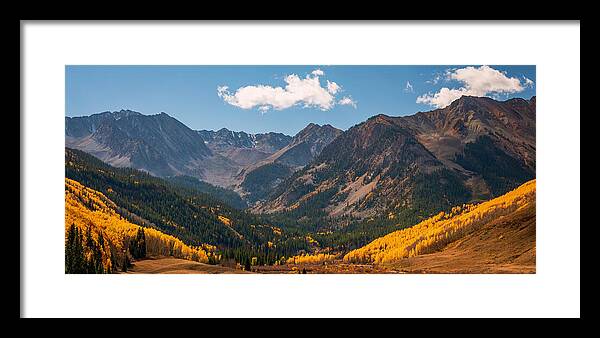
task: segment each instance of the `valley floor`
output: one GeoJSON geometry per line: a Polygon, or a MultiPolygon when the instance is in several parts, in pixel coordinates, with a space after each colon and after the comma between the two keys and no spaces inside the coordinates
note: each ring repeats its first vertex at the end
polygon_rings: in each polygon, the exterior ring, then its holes
{"type": "Polygon", "coordinates": [[[158,258],[150,258],[133,262],[133,267],[124,273],[131,274],[223,274],[250,273],[245,271],[239,270],[232,268],[216,265],[212,265],[171,257],[162,257],[158,258]]]}
{"type": "Polygon", "coordinates": [[[344,262],[341,260],[337,260],[326,264],[291,264],[276,266],[264,266],[256,267],[255,272],[270,274],[298,274],[305,270],[307,274],[375,274],[400,273],[400,271],[394,269],[394,268],[370,264],[352,264],[344,262]]]}

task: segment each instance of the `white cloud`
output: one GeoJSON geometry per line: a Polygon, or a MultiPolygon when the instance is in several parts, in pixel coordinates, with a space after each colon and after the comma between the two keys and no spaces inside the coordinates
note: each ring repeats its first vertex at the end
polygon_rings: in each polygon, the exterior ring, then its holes
{"type": "Polygon", "coordinates": [[[525,82],[525,87],[531,87],[531,89],[534,85],[534,81],[533,81],[530,79],[524,76],[523,77],[523,78],[525,82]]]}
{"type": "Polygon", "coordinates": [[[270,107],[268,106],[261,106],[257,108],[259,109],[258,110],[262,113],[260,114],[265,114],[269,109],[270,111],[270,107]]]}
{"type": "Polygon", "coordinates": [[[327,88],[328,92],[329,92],[334,95],[338,92],[341,88],[338,84],[334,82],[329,82],[331,81],[327,80],[327,88]]]}
{"type": "Polygon", "coordinates": [[[357,102],[354,100],[349,96],[345,96],[337,102],[339,103],[337,104],[344,105],[350,105],[356,109],[357,107],[357,102]]]}
{"type": "Polygon", "coordinates": [[[525,90],[519,79],[507,77],[505,73],[499,71],[488,66],[482,66],[478,68],[469,66],[464,68],[452,70],[447,73],[448,80],[455,80],[461,82],[464,86],[452,89],[445,87],[441,88],[438,92],[433,94],[429,93],[419,96],[415,102],[428,104],[438,108],[442,108],[464,95],[473,96],[486,96],[493,93],[500,94],[505,94],[519,92],[525,90]]]}
{"type": "Polygon", "coordinates": [[[227,94],[228,90],[228,86],[218,86],[217,88],[217,92],[219,97],[222,97],[227,94]]]}
{"type": "Polygon", "coordinates": [[[321,69],[317,69],[311,72],[311,74],[313,74],[315,76],[323,76],[324,74],[324,73],[321,69]]]}
{"type": "Polygon", "coordinates": [[[445,87],[440,89],[440,91],[434,94],[428,93],[417,97],[416,102],[417,103],[429,104],[438,108],[442,108],[448,105],[453,101],[459,98],[464,95],[468,95],[465,88],[457,89],[450,89],[445,87]]]}
{"type": "MultiPolygon", "coordinates": [[[[238,88],[235,92],[231,92],[228,86],[217,86],[217,93],[225,102],[243,109],[251,109],[256,107],[261,113],[265,113],[270,109],[281,110],[289,108],[295,105],[302,105],[305,107],[314,107],[324,110],[330,110],[336,103],[335,95],[343,88],[338,84],[332,81],[327,80],[326,87],[322,87],[320,81],[319,76],[324,76],[324,71],[317,69],[302,78],[295,74],[287,75],[284,80],[286,84],[285,87],[275,87],[267,85],[251,85],[238,88]]],[[[350,103],[346,100],[342,99],[345,104],[355,103],[350,98],[350,103]]]]}
{"type": "Polygon", "coordinates": [[[406,85],[404,91],[407,92],[413,93],[414,91],[412,84],[408,81],[407,80],[406,85]]]}

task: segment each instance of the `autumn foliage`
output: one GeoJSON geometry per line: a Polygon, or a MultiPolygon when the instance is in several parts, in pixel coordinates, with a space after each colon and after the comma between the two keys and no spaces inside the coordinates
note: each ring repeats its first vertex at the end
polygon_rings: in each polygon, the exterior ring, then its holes
{"type": "Polygon", "coordinates": [[[153,228],[141,227],[128,221],[118,213],[116,204],[99,192],[86,187],[71,179],[65,179],[65,243],[73,243],[73,238],[78,238],[77,234],[86,234],[86,240],[77,240],[83,247],[83,256],[86,261],[92,260],[93,254],[97,256],[103,268],[102,272],[112,272],[126,264],[130,259],[146,256],[171,256],[201,262],[208,262],[207,252],[202,247],[190,247],[178,239],[153,228]],[[72,228],[73,224],[77,230],[72,228]]]}
{"type": "Polygon", "coordinates": [[[287,259],[287,264],[316,264],[334,260],[338,256],[334,255],[321,253],[319,254],[309,254],[294,256],[287,259]]]}
{"type": "Polygon", "coordinates": [[[509,192],[502,196],[476,205],[464,205],[455,207],[448,213],[442,212],[410,228],[399,230],[377,239],[363,247],[352,251],[344,256],[344,261],[356,263],[389,263],[407,257],[430,253],[441,250],[450,243],[489,222],[512,213],[520,209],[535,203],[536,183],[534,179],[509,192]]]}

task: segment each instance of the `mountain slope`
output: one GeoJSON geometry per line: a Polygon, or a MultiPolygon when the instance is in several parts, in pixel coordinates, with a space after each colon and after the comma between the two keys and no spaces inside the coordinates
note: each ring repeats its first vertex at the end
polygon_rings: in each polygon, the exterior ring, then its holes
{"type": "Polygon", "coordinates": [[[320,154],[324,147],[333,141],[342,131],[327,124],[322,126],[311,123],[293,137],[288,144],[266,158],[244,168],[237,177],[240,181],[237,189],[252,203],[267,197],[276,186],[295,172],[310,163],[314,158],[320,154]]]}
{"type": "Polygon", "coordinates": [[[189,163],[202,160],[210,156],[211,152],[204,144],[199,135],[178,121],[164,113],[147,116],[136,112],[123,110],[119,112],[108,112],[85,117],[66,118],[66,145],[80,149],[92,154],[110,164],[120,166],[128,166],[147,171],[158,176],[174,175],[190,171],[189,163]]]}
{"type": "Polygon", "coordinates": [[[150,222],[144,226],[152,227],[181,239],[187,244],[195,246],[203,244],[208,244],[224,247],[251,246],[258,243],[265,243],[270,240],[275,242],[272,227],[260,224],[258,219],[199,192],[194,188],[174,184],[140,171],[128,168],[115,168],[86,153],[66,148],[65,153],[65,173],[66,177],[102,193],[123,209],[123,217],[138,216],[150,222]]]}
{"type": "Polygon", "coordinates": [[[218,154],[214,154],[205,144],[203,139],[199,134],[165,113],[153,115],[146,115],[127,110],[122,110],[118,112],[106,112],[83,117],[65,117],[65,146],[81,150],[91,154],[107,163],[117,167],[129,167],[148,172],[153,175],[162,177],[166,176],[187,175],[197,177],[209,183],[221,186],[229,185],[231,179],[239,169],[236,163],[218,154]]]}
{"type": "Polygon", "coordinates": [[[535,243],[536,223],[535,206],[529,206],[504,218],[485,224],[481,229],[477,230],[461,239],[450,244],[441,251],[405,259],[391,265],[398,270],[406,272],[429,273],[536,273],[536,247],[535,243]]]}
{"type": "Polygon", "coordinates": [[[375,116],[345,131],[332,142],[308,165],[278,187],[267,201],[253,208],[254,212],[282,212],[309,219],[353,218],[363,219],[380,215],[412,219],[425,216],[470,201],[484,200],[502,194],[535,176],[535,100],[514,99],[502,102],[487,98],[464,96],[445,108],[403,117],[375,116]]]}
{"type": "Polygon", "coordinates": [[[217,200],[237,209],[241,210],[247,207],[246,203],[238,194],[231,190],[208,184],[194,177],[181,175],[179,176],[172,176],[164,178],[166,181],[182,187],[187,187],[196,190],[200,193],[206,194],[217,200]]]}
{"type": "Polygon", "coordinates": [[[266,197],[278,184],[314,159],[322,150],[328,144],[343,131],[328,125],[321,126],[311,123],[293,137],[279,133],[251,134],[243,132],[236,132],[223,128],[217,131],[202,130],[198,132],[207,146],[212,152],[230,160],[237,165],[238,172],[231,182],[235,188],[248,202],[253,203],[266,197]]]}
{"type": "Polygon", "coordinates": [[[427,112],[420,112],[411,116],[395,118],[395,122],[406,128],[441,161],[448,167],[469,174],[473,179],[470,184],[479,184],[479,187],[471,187],[483,191],[479,198],[484,199],[501,194],[532,178],[535,173],[536,130],[535,97],[529,100],[516,98],[501,102],[485,97],[477,97],[463,96],[445,108],[427,112]]]}
{"type": "Polygon", "coordinates": [[[486,271],[486,267],[505,272],[535,272],[535,210],[536,182],[533,180],[504,195],[478,205],[467,205],[455,208],[449,213],[441,213],[410,228],[397,231],[377,239],[362,248],[354,250],[344,256],[344,260],[350,262],[366,262],[391,265],[412,271],[465,272],[486,271]]]}
{"type": "Polygon", "coordinates": [[[101,193],[115,203],[118,213],[130,222],[156,229],[166,234],[174,236],[189,246],[210,245],[225,259],[231,259],[243,264],[246,259],[257,257],[260,264],[272,264],[283,256],[288,256],[304,249],[308,248],[309,244],[304,233],[278,223],[275,225],[270,219],[235,209],[224,203],[198,191],[197,187],[171,182],[131,168],[115,168],[82,151],[65,148],[65,176],[101,193]]]}
{"type": "Polygon", "coordinates": [[[207,252],[203,249],[198,247],[190,247],[174,237],[152,228],[143,228],[122,217],[116,204],[101,193],[82,185],[78,182],[66,178],[65,183],[65,237],[67,241],[67,273],[74,273],[83,272],[87,265],[81,260],[78,265],[72,262],[75,242],[73,237],[79,237],[81,242],[81,248],[88,261],[87,264],[96,259],[91,265],[96,267],[93,272],[99,272],[101,266],[102,272],[115,272],[124,268],[135,253],[131,244],[141,229],[144,233],[144,255],[163,256],[171,256],[201,262],[208,262],[207,252]]]}
{"type": "Polygon", "coordinates": [[[324,147],[330,143],[338,136],[342,133],[342,131],[328,124],[322,126],[311,123],[293,137],[288,145],[284,147],[269,157],[268,162],[282,164],[294,169],[298,169],[305,166],[313,159],[320,154],[324,147]]]}

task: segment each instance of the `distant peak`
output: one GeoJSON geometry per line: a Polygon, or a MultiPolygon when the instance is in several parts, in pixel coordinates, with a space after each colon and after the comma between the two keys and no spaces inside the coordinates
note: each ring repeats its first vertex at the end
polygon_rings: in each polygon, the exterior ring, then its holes
{"type": "Polygon", "coordinates": [[[330,124],[327,124],[321,125],[314,123],[311,122],[304,128],[298,133],[301,133],[306,131],[315,130],[321,130],[325,129],[330,130],[337,130],[339,129],[334,127],[330,124]]]}
{"type": "Polygon", "coordinates": [[[143,115],[140,113],[135,111],[123,109],[122,109],[118,111],[105,111],[89,115],[90,116],[108,116],[116,119],[120,119],[122,117],[126,116],[139,115],[143,115]]]}
{"type": "Polygon", "coordinates": [[[132,115],[142,115],[142,114],[136,111],[131,110],[127,109],[121,109],[120,111],[116,111],[113,113],[117,114],[132,115]]]}
{"type": "Polygon", "coordinates": [[[314,123],[310,123],[299,132],[297,133],[300,134],[304,134],[308,132],[320,129],[322,127],[319,125],[314,123]]]}
{"type": "Polygon", "coordinates": [[[484,96],[474,96],[464,95],[454,101],[449,105],[452,107],[470,105],[483,104],[493,102],[500,103],[504,102],[517,101],[526,101],[535,102],[536,95],[532,96],[529,100],[521,97],[515,97],[504,100],[498,100],[490,97],[484,96]]]}
{"type": "Polygon", "coordinates": [[[171,118],[171,116],[163,111],[162,111],[158,113],[153,115],[154,116],[156,116],[164,118],[171,118]]]}
{"type": "Polygon", "coordinates": [[[288,137],[290,138],[293,137],[284,133],[278,132],[268,131],[270,132],[268,132],[261,134],[253,134],[256,135],[266,135],[273,136],[288,137]]]}
{"type": "Polygon", "coordinates": [[[488,97],[472,96],[468,95],[464,95],[462,96],[453,102],[477,102],[485,100],[489,100],[492,99],[488,97]]]}
{"type": "Polygon", "coordinates": [[[391,119],[391,117],[387,115],[381,113],[370,117],[367,121],[367,122],[376,123],[389,122],[391,119]]]}
{"type": "Polygon", "coordinates": [[[122,109],[119,111],[109,112],[108,114],[114,118],[116,120],[118,120],[124,117],[135,116],[141,116],[142,114],[138,112],[131,110],[122,109]]]}
{"type": "Polygon", "coordinates": [[[476,107],[480,107],[491,101],[495,101],[494,99],[487,97],[472,96],[464,95],[459,98],[453,101],[447,108],[471,109],[475,109],[476,107]]]}
{"type": "Polygon", "coordinates": [[[342,131],[328,124],[322,126],[315,123],[309,123],[306,127],[298,132],[294,137],[295,140],[304,140],[308,138],[321,137],[325,135],[336,135],[342,132],[342,131]]]}

